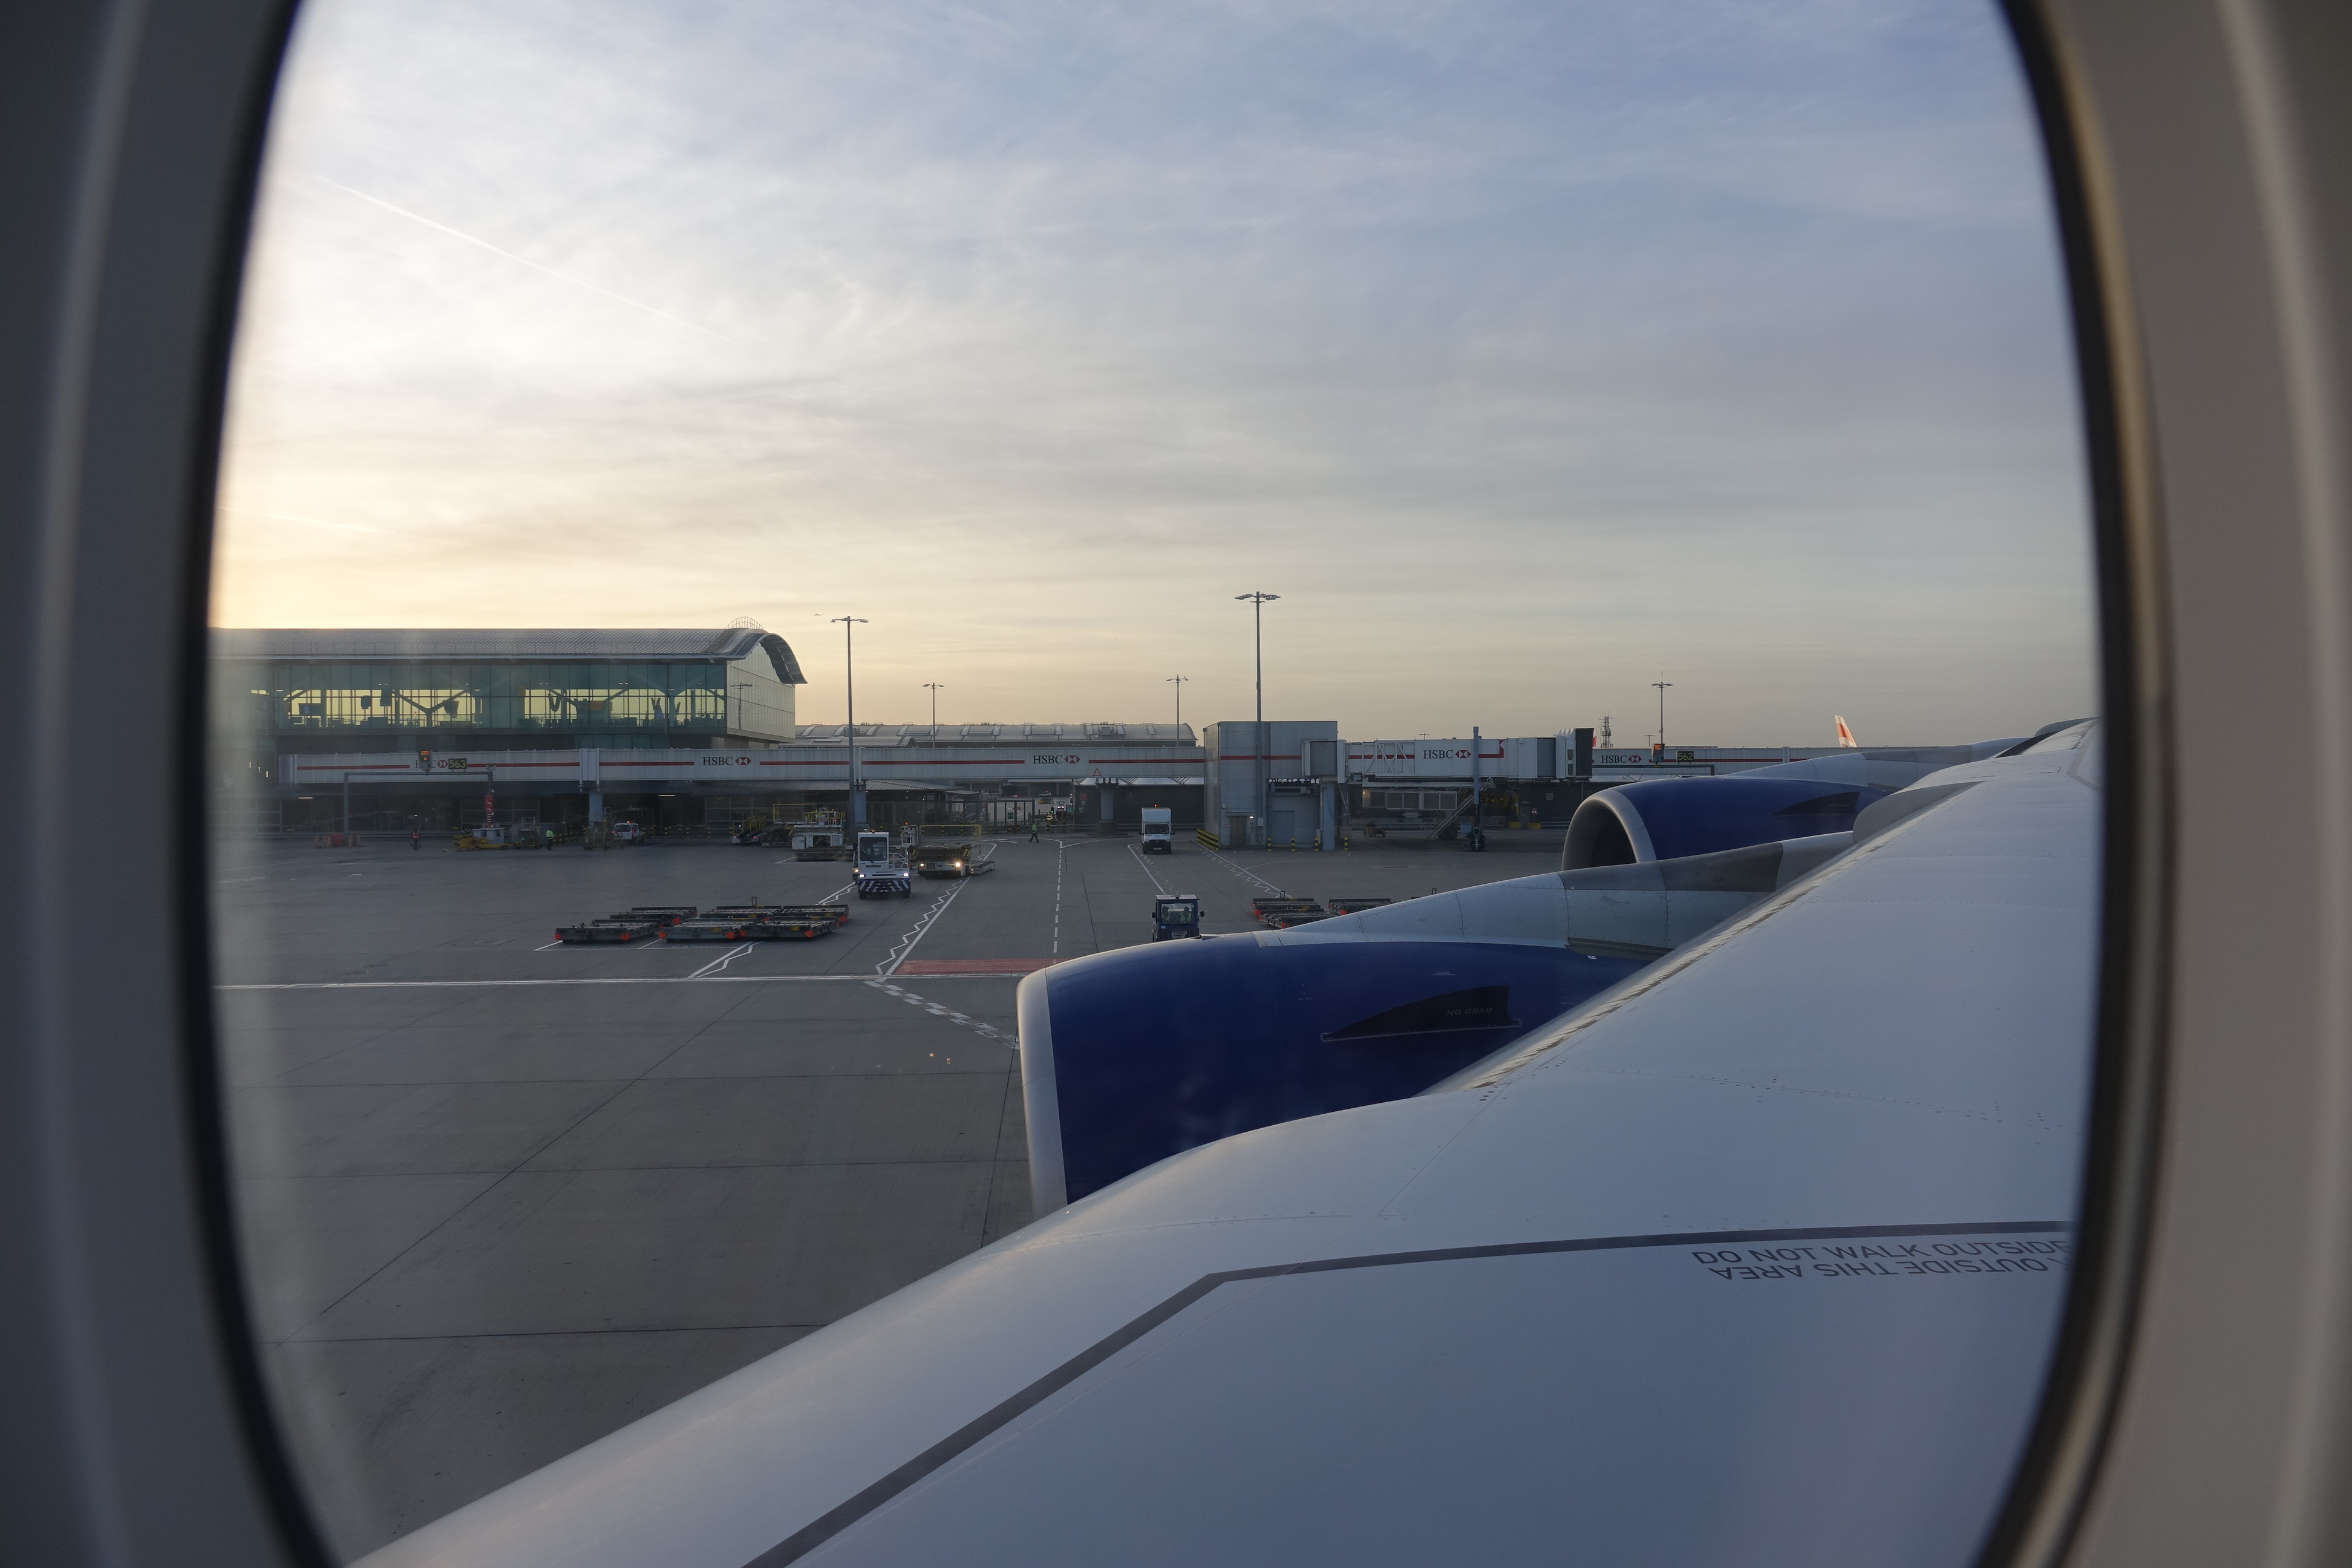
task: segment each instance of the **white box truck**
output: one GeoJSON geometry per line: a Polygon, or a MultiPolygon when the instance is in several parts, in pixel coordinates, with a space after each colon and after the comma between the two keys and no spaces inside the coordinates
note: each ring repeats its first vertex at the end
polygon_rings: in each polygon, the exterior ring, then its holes
{"type": "Polygon", "coordinates": [[[1172,854],[1172,808],[1146,806],[1141,809],[1141,850],[1146,853],[1172,854]]]}

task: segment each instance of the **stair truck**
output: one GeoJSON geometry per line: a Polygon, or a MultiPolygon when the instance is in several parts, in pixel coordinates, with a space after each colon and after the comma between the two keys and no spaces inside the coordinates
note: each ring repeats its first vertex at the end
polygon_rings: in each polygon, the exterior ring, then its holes
{"type": "Polygon", "coordinates": [[[1146,806],[1141,809],[1141,853],[1172,854],[1172,808],[1146,806]]]}

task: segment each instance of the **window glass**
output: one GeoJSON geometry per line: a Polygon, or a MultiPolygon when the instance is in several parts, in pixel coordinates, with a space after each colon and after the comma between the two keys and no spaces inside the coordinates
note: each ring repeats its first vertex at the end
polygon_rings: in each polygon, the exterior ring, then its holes
{"type": "MultiPolygon", "coordinates": [[[[1427,1247],[1538,1190],[1604,1191],[1631,1208],[1525,1216],[1526,1239],[1972,1224],[1984,1233],[1685,1246],[1672,1262],[1710,1289],[2014,1285],[2002,1318],[1837,1319],[1909,1404],[1899,1443],[1857,1405],[1852,1453],[1709,1415],[1686,1483],[1786,1531],[1759,1476],[1932,1562],[1967,1560],[2016,1449],[2061,1300],[2092,1024],[2097,748],[2078,725],[2098,690],[2084,462],[2058,244],[2029,102],[1998,8],[1983,0],[1152,5],[309,0],[278,100],[237,336],[214,564],[211,777],[216,1004],[252,1326],[292,1455],[335,1552],[356,1561],[712,1383],[999,1242],[1016,1274],[1032,1222],[1168,1156],[1444,1093],[1529,1107],[1567,1081],[1622,1098],[1544,1161],[1636,1126],[1657,1165],[1447,1189],[1430,1163],[1427,1247]],[[2003,859],[1971,882],[2040,912],[1975,943],[1976,894],[1871,895],[1835,933],[1826,896],[1717,942],[1811,874],[1858,889],[1971,811],[1989,826],[1919,867],[2017,850],[2002,803],[2067,769],[2048,875],[2003,859]],[[1053,1016],[1060,1128],[1034,1166],[1019,986],[1055,998],[1118,961],[1104,1012],[1053,1016]],[[1844,1056],[1786,1032],[1879,1018],[1964,1035],[1844,1056]],[[1121,1047],[1193,1075],[1084,1099],[1084,1052],[1121,1047]],[[1280,1096],[1222,1089],[1225,1048],[1288,1066],[1280,1096]],[[1653,998],[1581,1033],[1580,1007],[1617,984],[1653,998]],[[1736,1180],[1709,1163],[1739,1138],[1761,1140],[1736,1180]]],[[[1595,1305],[1595,1273],[1515,1276],[1462,1301],[1540,1300],[1554,1339],[1685,1324],[1727,1389],[1836,1390],[1737,1355],[1804,1326],[1595,1305]]],[[[1263,1474],[1457,1406],[1350,1373],[1364,1410],[1315,1391],[1297,1357],[1251,1390],[1263,1474]]],[[[1439,1343],[1540,1353],[1434,1296],[1405,1312],[1272,1289],[1223,1328],[1328,1343],[1393,1320],[1439,1343]]],[[[1139,1468],[1178,1478],[1200,1455],[1131,1437],[1139,1468]]],[[[1000,1312],[957,1324],[984,1358],[1000,1312]]]]}

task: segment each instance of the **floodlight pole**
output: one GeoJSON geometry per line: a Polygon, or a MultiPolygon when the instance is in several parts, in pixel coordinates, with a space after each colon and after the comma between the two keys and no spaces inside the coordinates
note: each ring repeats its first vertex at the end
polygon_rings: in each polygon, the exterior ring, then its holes
{"type": "Polygon", "coordinates": [[[1180,731],[1181,727],[1181,688],[1190,678],[1179,676],[1167,679],[1168,682],[1175,686],[1175,723],[1180,731]]]}
{"type": "Polygon", "coordinates": [[[1280,595],[1260,591],[1234,596],[1237,602],[1253,602],[1255,706],[1254,750],[1256,763],[1256,798],[1254,809],[1263,839],[1269,818],[1266,740],[1263,712],[1263,674],[1262,616],[1263,604],[1279,599],[1280,595]]]}
{"type": "Polygon", "coordinates": [[[847,745],[847,812],[849,827],[852,832],[865,826],[864,802],[857,774],[854,700],[854,625],[867,624],[865,618],[845,616],[831,619],[845,626],[846,720],[844,735],[847,745]]]}
{"type": "Polygon", "coordinates": [[[1658,682],[1652,683],[1659,691],[1659,729],[1657,738],[1659,752],[1658,762],[1664,763],[1666,740],[1665,722],[1665,691],[1674,684],[1665,680],[1662,678],[1658,682]]]}
{"type": "Polygon", "coordinates": [[[931,738],[936,745],[938,739],[937,692],[943,688],[943,683],[928,682],[922,684],[931,692],[931,738]]]}

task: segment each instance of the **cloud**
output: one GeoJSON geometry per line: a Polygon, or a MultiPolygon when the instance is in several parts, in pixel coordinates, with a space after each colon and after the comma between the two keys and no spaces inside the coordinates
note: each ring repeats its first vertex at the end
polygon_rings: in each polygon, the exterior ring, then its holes
{"type": "Polygon", "coordinates": [[[1804,742],[1836,708],[1876,735],[1921,740],[2001,732],[2087,709],[2093,682],[2084,483],[2057,257],[2030,117],[1994,11],[1974,4],[1195,4],[466,5],[438,0],[312,0],[278,119],[236,367],[216,612],[228,624],[640,625],[754,615],[803,642],[809,717],[838,716],[835,652],[793,628],[855,605],[867,707],[913,714],[925,679],[948,680],[961,719],[1149,718],[1182,672],[1195,717],[1242,710],[1251,677],[1244,588],[1283,592],[1267,622],[1268,702],[1358,734],[1539,731],[1643,710],[1661,664],[1676,680],[1675,733],[1730,742],[1804,742]]]}

